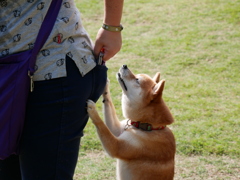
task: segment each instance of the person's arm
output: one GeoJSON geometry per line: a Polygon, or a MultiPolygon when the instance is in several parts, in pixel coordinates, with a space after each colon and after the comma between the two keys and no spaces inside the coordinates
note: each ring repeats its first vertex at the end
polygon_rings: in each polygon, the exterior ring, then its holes
{"type": "Polygon", "coordinates": [[[119,26],[121,21],[123,5],[123,0],[105,0],[104,18],[104,20],[103,22],[108,25],[115,26],[119,26]]]}
{"type": "MultiPolygon", "coordinates": [[[[114,32],[106,30],[102,28],[100,28],[97,35],[94,48],[94,53],[97,57],[103,47],[104,49],[104,55],[103,60],[106,61],[113,57],[121,48],[122,44],[122,41],[121,32],[114,32]]],[[[120,26],[121,19],[122,15],[123,3],[124,0],[104,0],[104,16],[103,23],[110,26],[120,26]]]]}

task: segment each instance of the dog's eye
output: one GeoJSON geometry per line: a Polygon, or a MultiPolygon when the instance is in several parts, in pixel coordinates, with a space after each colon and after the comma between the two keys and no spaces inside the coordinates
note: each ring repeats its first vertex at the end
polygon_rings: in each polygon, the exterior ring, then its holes
{"type": "Polygon", "coordinates": [[[139,84],[140,84],[139,80],[140,79],[136,78],[136,82],[139,84]]]}

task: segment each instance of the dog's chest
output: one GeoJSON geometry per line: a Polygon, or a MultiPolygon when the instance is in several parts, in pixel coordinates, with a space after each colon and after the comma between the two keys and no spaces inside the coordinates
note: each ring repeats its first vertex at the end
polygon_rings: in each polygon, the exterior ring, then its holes
{"type": "Polygon", "coordinates": [[[140,132],[142,131],[135,129],[132,128],[124,130],[120,136],[119,135],[119,139],[121,139],[128,142],[132,146],[134,146],[140,148],[142,145],[144,140],[147,139],[147,135],[143,132],[140,132]]]}

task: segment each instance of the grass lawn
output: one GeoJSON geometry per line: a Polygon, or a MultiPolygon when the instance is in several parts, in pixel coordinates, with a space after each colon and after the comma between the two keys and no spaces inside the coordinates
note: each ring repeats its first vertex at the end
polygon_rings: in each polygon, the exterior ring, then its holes
{"type": "MultiPolygon", "coordinates": [[[[164,98],[175,118],[175,123],[170,126],[175,134],[177,144],[176,171],[175,179],[204,180],[216,179],[223,180],[227,179],[236,180],[240,178],[240,75],[240,0],[180,0],[176,1],[170,0],[166,1],[160,0],[129,0],[125,2],[122,23],[124,27],[123,34],[123,46],[120,52],[111,60],[107,63],[108,69],[108,76],[111,82],[111,93],[120,119],[123,119],[121,112],[121,90],[116,80],[115,75],[121,65],[126,64],[135,73],[145,73],[152,76],[158,71],[162,73],[162,78],[166,79],[164,98]]],[[[93,124],[89,121],[83,138],[75,180],[87,179],[92,180],[115,179],[115,161],[104,155],[100,142],[96,134],[93,124]]],[[[102,23],[103,9],[103,1],[97,0],[76,0],[77,6],[81,11],[84,25],[93,40],[102,23]]],[[[100,100],[97,107],[101,110],[100,100]]]]}

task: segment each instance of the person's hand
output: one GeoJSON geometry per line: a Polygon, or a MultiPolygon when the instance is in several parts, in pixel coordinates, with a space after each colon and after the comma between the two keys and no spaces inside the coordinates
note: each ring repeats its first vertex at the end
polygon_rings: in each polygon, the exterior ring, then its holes
{"type": "Polygon", "coordinates": [[[94,47],[94,54],[96,58],[97,58],[102,48],[103,50],[104,48],[104,53],[103,60],[106,61],[113,57],[116,53],[120,51],[122,45],[122,41],[121,32],[114,32],[105,30],[102,28],[100,28],[96,37],[96,39],[94,47]]]}

